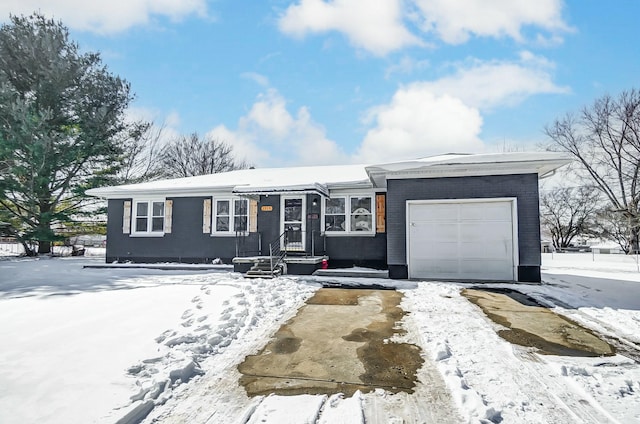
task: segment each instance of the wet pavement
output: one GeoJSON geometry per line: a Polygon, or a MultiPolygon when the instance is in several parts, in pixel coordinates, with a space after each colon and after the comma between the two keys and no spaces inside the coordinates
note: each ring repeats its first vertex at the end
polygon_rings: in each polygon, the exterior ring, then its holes
{"type": "Polygon", "coordinates": [[[468,300],[480,307],[489,318],[496,323],[507,328],[497,332],[500,336],[511,343],[523,346],[535,348],[541,354],[592,357],[615,355],[616,349],[592,331],[540,305],[533,299],[516,291],[510,290],[482,289],[463,289],[462,293],[468,300]]]}
{"type": "Polygon", "coordinates": [[[403,334],[398,324],[405,313],[399,306],[403,294],[393,290],[339,289],[319,289],[298,312],[296,316],[280,328],[269,343],[258,354],[249,356],[237,367],[242,375],[240,381],[249,396],[263,395],[273,393],[282,395],[343,393],[349,397],[357,390],[365,393],[381,388],[393,393],[401,392],[413,393],[416,383],[416,373],[423,363],[420,349],[414,345],[389,341],[393,336],[403,334]]]}

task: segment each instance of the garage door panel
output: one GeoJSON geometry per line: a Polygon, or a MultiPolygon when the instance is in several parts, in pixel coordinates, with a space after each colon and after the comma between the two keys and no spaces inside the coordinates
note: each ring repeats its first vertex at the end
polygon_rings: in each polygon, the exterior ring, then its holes
{"type": "Polygon", "coordinates": [[[463,241],[468,241],[475,242],[479,244],[489,245],[492,241],[506,240],[512,240],[512,232],[511,223],[498,222],[468,223],[459,223],[460,235],[460,239],[463,241]]]}
{"type": "Polygon", "coordinates": [[[513,278],[512,274],[510,261],[482,259],[483,260],[465,260],[460,263],[460,270],[461,278],[476,280],[479,279],[487,279],[486,275],[492,275],[491,279],[500,280],[510,280],[513,278]]]}
{"type": "Polygon", "coordinates": [[[512,253],[512,249],[510,247],[510,241],[508,242],[503,240],[491,245],[491,247],[479,248],[477,244],[467,243],[460,243],[458,246],[461,258],[468,260],[474,259],[481,260],[485,259],[490,260],[500,259],[505,261],[505,257],[510,257],[512,253]]]}
{"type": "Polygon", "coordinates": [[[420,262],[413,271],[423,275],[433,275],[432,278],[451,279],[455,279],[457,274],[458,260],[448,259],[446,260],[430,260],[420,261],[420,262]]]}
{"type": "Polygon", "coordinates": [[[511,201],[472,202],[448,203],[409,204],[408,211],[409,222],[408,233],[409,240],[407,256],[409,261],[410,277],[416,278],[485,280],[514,280],[514,232],[512,206],[511,201]]]}
{"type": "Polygon", "coordinates": [[[468,220],[477,221],[489,221],[493,220],[500,221],[511,221],[512,217],[510,208],[504,208],[505,202],[490,202],[482,203],[482,207],[480,209],[473,203],[461,204],[459,214],[462,221],[468,220]]]}
{"type": "Polygon", "coordinates": [[[449,221],[458,217],[458,205],[454,204],[444,204],[435,204],[427,211],[419,208],[411,210],[410,219],[413,221],[449,221]]]}
{"type": "Polygon", "coordinates": [[[423,223],[417,223],[416,222],[412,230],[419,238],[423,237],[431,243],[445,242],[458,239],[459,226],[455,223],[423,223]]]}

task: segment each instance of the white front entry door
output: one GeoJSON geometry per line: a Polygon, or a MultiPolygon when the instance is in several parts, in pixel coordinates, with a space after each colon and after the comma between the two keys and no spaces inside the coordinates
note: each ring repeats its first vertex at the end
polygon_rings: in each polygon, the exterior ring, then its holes
{"type": "Polygon", "coordinates": [[[297,251],[304,252],[305,250],[305,206],[305,196],[282,196],[281,205],[281,232],[286,232],[286,245],[283,239],[281,247],[288,251],[297,251]]]}
{"type": "Polygon", "coordinates": [[[407,205],[407,255],[410,278],[446,279],[451,280],[485,280],[512,281],[516,280],[516,270],[517,233],[515,223],[515,199],[475,200],[464,201],[409,201],[407,205]]]}

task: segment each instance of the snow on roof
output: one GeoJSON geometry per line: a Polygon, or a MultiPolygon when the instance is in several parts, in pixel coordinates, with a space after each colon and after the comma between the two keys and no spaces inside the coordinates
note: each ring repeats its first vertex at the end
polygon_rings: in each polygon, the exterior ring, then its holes
{"type": "Polygon", "coordinates": [[[155,181],[135,184],[105,187],[87,190],[87,194],[94,196],[109,198],[116,198],[123,195],[160,193],[167,194],[177,193],[181,194],[212,191],[233,191],[237,193],[254,193],[284,191],[315,191],[323,193],[332,188],[351,187],[371,188],[373,186],[363,165],[343,165],[339,166],[322,166],[279,168],[247,169],[207,175],[155,181]]]}
{"type": "Polygon", "coordinates": [[[554,152],[505,152],[501,153],[486,153],[476,154],[450,153],[411,160],[372,165],[367,168],[370,170],[379,170],[394,171],[405,170],[415,168],[423,168],[427,166],[445,165],[492,164],[505,163],[514,164],[520,162],[525,163],[547,161],[558,161],[567,162],[572,159],[565,154],[554,152]]]}
{"type": "Polygon", "coordinates": [[[260,194],[280,192],[314,192],[328,196],[331,189],[385,187],[387,178],[395,174],[410,172],[431,173],[438,176],[463,176],[520,173],[538,173],[541,177],[572,160],[564,154],[552,152],[509,152],[503,153],[469,154],[451,153],[412,160],[373,165],[343,165],[253,169],[247,169],[200,176],[155,181],[136,184],[106,187],[87,190],[87,194],[105,198],[129,197],[133,195],[182,195],[205,194],[214,191],[226,191],[238,194],[260,194]]]}

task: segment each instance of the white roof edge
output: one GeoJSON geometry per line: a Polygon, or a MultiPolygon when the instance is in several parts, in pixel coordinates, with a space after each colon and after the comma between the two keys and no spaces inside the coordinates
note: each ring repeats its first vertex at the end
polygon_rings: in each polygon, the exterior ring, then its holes
{"type": "Polygon", "coordinates": [[[508,153],[467,155],[455,154],[449,154],[436,157],[406,161],[367,166],[366,170],[370,175],[407,172],[417,172],[421,171],[428,172],[432,169],[473,167],[479,170],[489,167],[501,166],[529,168],[536,165],[540,166],[541,175],[549,172],[571,162],[572,158],[565,153],[551,152],[510,152],[508,153]],[[540,165],[547,165],[546,168],[540,165]]]}

